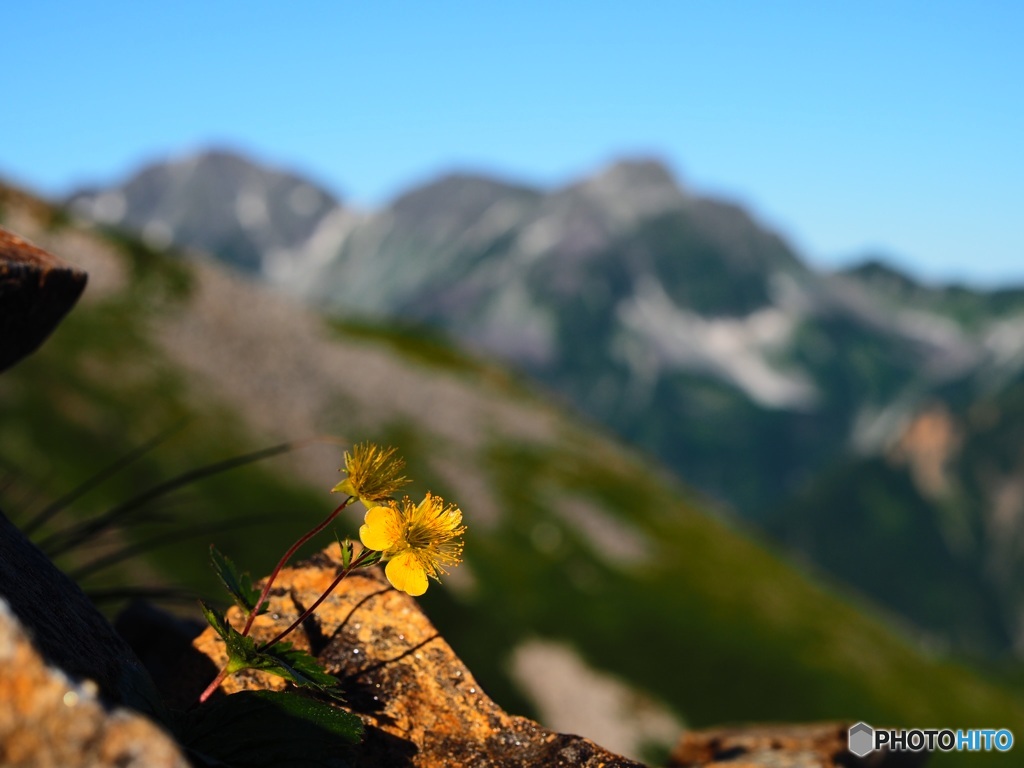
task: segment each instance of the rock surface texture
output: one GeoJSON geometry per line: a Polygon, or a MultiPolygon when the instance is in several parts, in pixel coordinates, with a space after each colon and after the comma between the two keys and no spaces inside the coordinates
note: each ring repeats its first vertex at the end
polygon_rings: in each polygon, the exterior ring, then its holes
{"type": "Polygon", "coordinates": [[[93,681],[102,697],[115,704],[123,704],[144,712],[158,712],[161,708],[159,697],[145,669],[128,645],[114,630],[75,583],[63,573],[0,512],[0,596],[8,609],[31,635],[34,647],[45,660],[75,679],[93,681]]]}
{"type": "MultiPolygon", "coordinates": [[[[100,699],[98,686],[91,680],[75,681],[43,659],[6,601],[0,598],[0,765],[16,768],[65,768],[117,766],[121,768],[185,768],[189,765],[171,738],[147,718],[129,709],[108,706],[100,699]]],[[[70,626],[68,640],[73,638],[76,627],[70,626]]]]}
{"type": "Polygon", "coordinates": [[[670,758],[669,768],[918,768],[926,763],[927,753],[910,753],[874,752],[860,759],[847,750],[847,734],[850,723],[826,723],[822,724],[793,726],[779,725],[751,727],[721,728],[689,732],[684,735],[670,758]]]}
{"type": "MultiPolygon", "coordinates": [[[[313,652],[332,674],[340,677],[350,707],[362,716],[366,725],[366,741],[353,755],[354,766],[414,766],[418,768],[461,768],[493,766],[583,766],[587,768],[624,768],[641,765],[615,755],[584,738],[552,732],[527,719],[507,714],[486,696],[463,663],[439,634],[413,599],[391,587],[377,570],[352,573],[318,609],[313,621],[289,637],[297,646],[313,652]]],[[[253,636],[265,642],[289,625],[305,607],[314,602],[334,578],[340,563],[336,544],[302,566],[283,570],[271,593],[270,611],[255,622],[253,636]]],[[[194,641],[202,656],[183,671],[180,695],[192,701],[226,660],[222,641],[210,629],[194,641]]],[[[281,680],[256,671],[229,677],[221,687],[225,693],[284,686],[281,680]]],[[[240,629],[242,616],[233,608],[228,619],[240,629]]]]}

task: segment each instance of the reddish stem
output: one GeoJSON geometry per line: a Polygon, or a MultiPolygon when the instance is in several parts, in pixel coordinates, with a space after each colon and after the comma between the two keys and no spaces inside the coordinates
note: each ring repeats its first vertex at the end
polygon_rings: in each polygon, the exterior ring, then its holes
{"type": "Polygon", "coordinates": [[[324,593],[313,603],[286,629],[281,632],[267,643],[261,645],[258,650],[264,651],[280,641],[305,621],[326,599],[336,588],[345,577],[354,570],[362,566],[367,559],[376,552],[372,550],[364,549],[348,567],[341,570],[337,576],[324,593]]]}
{"type": "Polygon", "coordinates": [[[319,524],[296,541],[280,560],[268,578],[255,605],[249,614],[241,634],[246,637],[250,631],[255,618],[264,603],[275,580],[287,562],[298,549],[325,528],[356,498],[350,495],[319,524]]]}
{"type": "Polygon", "coordinates": [[[199,697],[198,701],[199,705],[203,703],[208,699],[224,680],[228,675],[228,670],[226,665],[218,674],[215,678],[199,697]]]}

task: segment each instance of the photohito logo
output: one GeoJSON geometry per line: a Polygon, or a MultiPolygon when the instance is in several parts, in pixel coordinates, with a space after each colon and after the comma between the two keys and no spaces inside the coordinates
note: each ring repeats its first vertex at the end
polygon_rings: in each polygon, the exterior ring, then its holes
{"type": "Polygon", "coordinates": [[[850,752],[861,758],[875,750],[886,749],[893,751],[920,751],[926,749],[930,751],[994,751],[1005,752],[1012,748],[1014,741],[1013,733],[1007,729],[875,729],[862,721],[849,728],[848,747],[850,752]]]}

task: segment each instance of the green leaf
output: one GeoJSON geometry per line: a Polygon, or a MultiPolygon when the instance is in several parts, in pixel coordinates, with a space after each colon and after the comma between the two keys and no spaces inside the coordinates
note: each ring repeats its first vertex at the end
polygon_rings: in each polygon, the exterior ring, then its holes
{"type": "Polygon", "coordinates": [[[207,620],[224,641],[229,658],[226,667],[230,675],[245,669],[256,669],[278,675],[298,686],[314,689],[340,700],[341,694],[336,689],[339,680],[324,671],[319,662],[306,651],[295,649],[287,642],[278,643],[267,649],[258,649],[252,636],[244,636],[229,625],[221,615],[201,601],[203,612],[207,620]]]}
{"type": "Polygon", "coordinates": [[[319,662],[306,651],[293,648],[291,643],[283,642],[262,651],[258,652],[258,658],[252,667],[258,669],[276,674],[299,686],[317,689],[336,698],[340,698],[340,692],[332,691],[338,684],[338,679],[325,672],[319,662]]]}
{"type": "Polygon", "coordinates": [[[253,638],[242,635],[227,623],[224,617],[205,603],[201,601],[202,610],[207,621],[224,640],[229,659],[226,666],[230,675],[245,668],[255,668],[260,662],[260,654],[257,650],[253,638]]]}
{"type": "Polygon", "coordinates": [[[346,569],[349,567],[353,556],[353,544],[351,540],[346,539],[343,541],[339,540],[339,544],[341,553],[341,557],[342,567],[346,569]]]}
{"type": "Polygon", "coordinates": [[[378,563],[381,559],[383,555],[383,552],[377,551],[372,551],[360,560],[360,567],[369,567],[378,563]]]}
{"type": "Polygon", "coordinates": [[[348,768],[354,764],[349,748],[363,738],[363,725],[359,717],[336,706],[292,692],[245,691],[208,702],[190,713],[183,724],[182,742],[195,754],[215,759],[232,768],[281,766],[328,766],[332,768],[348,768]]]}
{"type": "MultiPolygon", "coordinates": [[[[240,573],[232,561],[211,544],[210,550],[211,560],[215,571],[227,590],[231,595],[237,605],[248,614],[253,610],[259,598],[260,591],[254,588],[249,573],[240,573]]],[[[265,613],[269,608],[269,604],[265,603],[260,607],[260,614],[265,613]]]]}
{"type": "Polygon", "coordinates": [[[227,623],[223,616],[216,611],[203,601],[200,601],[201,609],[207,621],[224,640],[227,641],[228,634],[232,629],[227,623]]]}

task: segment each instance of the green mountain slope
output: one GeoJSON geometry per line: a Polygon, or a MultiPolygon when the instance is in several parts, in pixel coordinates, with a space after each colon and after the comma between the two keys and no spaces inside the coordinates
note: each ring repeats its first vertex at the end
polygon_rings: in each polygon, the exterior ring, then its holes
{"type": "MultiPolygon", "coordinates": [[[[213,152],[147,169],[122,185],[74,197],[77,212],[203,248],[220,261],[238,265],[237,249],[246,249],[256,277],[344,320],[343,326],[373,336],[372,323],[418,325],[503,361],[559,396],[564,403],[657,460],[684,481],[763,530],[770,530],[824,569],[948,643],[998,653],[1021,648],[1019,606],[1006,598],[1021,593],[1024,583],[1010,568],[1011,586],[978,574],[990,568],[982,553],[956,588],[973,605],[1001,606],[979,625],[972,612],[942,611],[955,549],[974,546],[943,527],[943,515],[923,514],[909,496],[899,496],[900,515],[912,517],[929,545],[915,549],[916,573],[944,574],[929,581],[908,576],[902,597],[849,553],[872,552],[874,528],[851,525],[850,500],[871,501],[854,489],[823,509],[802,500],[823,498],[818,488],[860,461],[882,461],[907,420],[949,389],[962,388],[969,400],[995,393],[1024,371],[1024,291],[925,285],[876,260],[834,275],[815,271],[781,237],[741,207],[687,190],[656,160],[624,160],[558,189],[530,188],[481,175],[453,174],[427,182],[374,211],[358,211],[327,203],[293,228],[274,226],[297,216],[290,203],[295,178],[271,196],[265,170],[249,159],[213,152]],[[828,551],[838,530],[859,538],[834,557],[828,551]],[[259,200],[269,216],[250,217],[243,202],[259,200]],[[211,185],[216,187],[219,206],[194,205],[209,198],[211,185]],[[179,173],[183,162],[196,173],[179,173]]],[[[990,497],[970,495],[979,483],[961,483],[957,504],[979,530],[995,514],[990,497]]],[[[1024,529],[1024,512],[1005,513],[1001,537],[1016,540],[1024,529]]]]}
{"type": "Polygon", "coordinates": [[[905,423],[902,435],[884,455],[852,459],[816,481],[799,497],[778,509],[768,528],[788,545],[838,575],[858,582],[867,594],[885,595],[886,604],[935,636],[972,653],[1006,659],[1022,648],[1021,606],[1024,595],[1024,540],[1020,523],[1024,513],[1024,379],[1017,376],[991,387],[970,379],[935,391],[931,402],[905,423]],[[862,568],[865,561],[876,563],[872,570],[862,568]]]}
{"type": "MultiPolygon", "coordinates": [[[[533,640],[555,641],[572,649],[586,667],[611,676],[695,726],[720,721],[843,718],[922,726],[994,725],[1024,729],[1024,699],[939,657],[929,656],[836,588],[819,586],[673,483],[657,466],[565,413],[501,369],[414,334],[341,327],[199,260],[187,261],[77,228],[38,203],[7,189],[0,200],[4,224],[86,269],[93,278],[86,296],[40,352],[0,377],[0,456],[12,479],[0,502],[22,520],[147,438],[186,417],[188,427],[77,502],[65,525],[190,467],[283,440],[330,432],[346,441],[369,438],[395,443],[408,458],[416,494],[429,488],[462,505],[469,526],[465,564],[424,600],[429,614],[490,691],[513,711],[540,711],[535,684],[514,661],[533,640]]],[[[327,511],[340,457],[339,446],[323,445],[187,487],[176,507],[147,508],[146,526],[121,532],[121,543],[180,528],[179,519],[220,523],[251,514],[267,515],[261,526],[235,526],[197,541],[176,542],[107,574],[100,586],[159,578],[195,589],[210,588],[205,541],[211,539],[255,572],[265,571],[284,542],[327,511]]],[[[75,552],[66,567],[108,550],[75,552]]]]}

